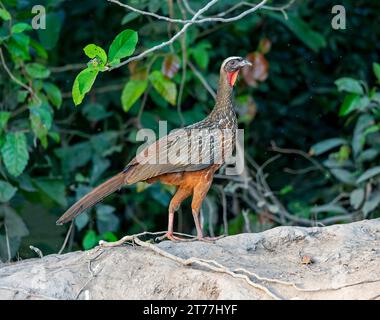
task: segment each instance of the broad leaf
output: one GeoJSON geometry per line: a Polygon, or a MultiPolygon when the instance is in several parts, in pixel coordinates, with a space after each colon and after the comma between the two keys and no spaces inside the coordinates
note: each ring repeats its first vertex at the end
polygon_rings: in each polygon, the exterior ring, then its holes
{"type": "Polygon", "coordinates": [[[116,231],[118,230],[120,222],[119,223],[119,218],[114,214],[115,208],[111,206],[107,205],[99,205],[96,209],[96,219],[97,227],[100,233],[103,233],[111,231],[111,232],[116,231]]]}
{"type": "Polygon", "coordinates": [[[103,66],[106,64],[107,60],[107,55],[105,51],[100,47],[94,44],[89,44],[83,49],[85,53],[88,57],[92,59],[97,58],[99,62],[100,65],[103,66]]]}
{"type": "Polygon", "coordinates": [[[40,106],[32,106],[29,108],[30,112],[30,120],[32,129],[37,138],[41,141],[42,144],[46,149],[47,145],[47,136],[48,132],[51,127],[53,118],[49,105],[44,103],[40,106]]]}
{"type": "Polygon", "coordinates": [[[252,66],[247,66],[242,70],[242,74],[246,83],[252,87],[256,87],[258,81],[264,81],[268,78],[269,72],[269,64],[263,54],[259,52],[254,52],[247,55],[246,59],[252,63],[252,66]]]}
{"type": "Polygon", "coordinates": [[[373,63],[373,71],[378,81],[379,83],[380,81],[380,64],[378,63],[373,63]]]}
{"type": "Polygon", "coordinates": [[[6,21],[10,20],[11,19],[11,15],[10,14],[6,9],[2,8],[0,8],[0,18],[6,21]]]}
{"type": "Polygon", "coordinates": [[[138,36],[137,32],[133,31],[134,30],[127,29],[118,34],[113,41],[109,49],[108,56],[111,63],[116,60],[119,60],[126,57],[131,55],[135,50],[136,45],[138,40],[138,36]]]}
{"type": "Polygon", "coordinates": [[[6,127],[6,126],[11,114],[10,112],[2,111],[0,113],[0,134],[6,127]]]}
{"type": "Polygon", "coordinates": [[[72,94],[75,105],[79,105],[83,100],[86,94],[90,91],[99,71],[96,69],[92,68],[88,68],[83,70],[77,75],[77,76],[74,81],[74,83],[72,89],[72,94]]]}
{"type": "Polygon", "coordinates": [[[21,33],[27,30],[32,30],[32,28],[29,24],[25,23],[16,23],[16,24],[12,26],[11,31],[13,33],[21,33]]]}
{"type": "Polygon", "coordinates": [[[166,56],[165,57],[162,64],[161,71],[165,76],[169,78],[173,78],[178,71],[180,67],[180,60],[177,55],[173,54],[170,54],[166,56]]]}
{"type": "Polygon", "coordinates": [[[285,19],[282,14],[277,13],[269,11],[265,14],[281,22],[289,28],[301,41],[313,51],[318,52],[322,48],[326,47],[327,43],[325,37],[320,33],[311,29],[308,23],[307,23],[302,19],[289,11],[288,18],[289,19],[285,19]]]}
{"type": "Polygon", "coordinates": [[[16,177],[20,175],[24,170],[29,160],[29,156],[25,134],[21,132],[11,132],[7,133],[4,145],[2,146],[1,151],[2,156],[5,166],[10,174],[16,177]]]}
{"type": "Polygon", "coordinates": [[[14,187],[9,183],[5,181],[0,180],[0,202],[8,202],[15,194],[17,190],[18,189],[14,187]]]}
{"type": "Polygon", "coordinates": [[[209,63],[209,52],[211,48],[212,47],[210,43],[206,41],[204,41],[193,47],[188,50],[190,54],[194,59],[198,66],[202,69],[206,69],[209,63]]]}
{"type": "Polygon", "coordinates": [[[319,142],[312,146],[309,152],[310,155],[317,155],[317,156],[324,153],[325,152],[342,145],[346,143],[346,140],[341,138],[332,138],[330,139],[324,140],[320,142],[319,142]]]}
{"type": "Polygon", "coordinates": [[[356,210],[359,208],[363,201],[365,196],[365,192],[364,189],[360,188],[352,191],[350,195],[350,203],[352,207],[356,210]]]}
{"type": "Polygon", "coordinates": [[[359,183],[361,183],[380,174],[380,166],[378,166],[371,168],[366,171],[358,178],[356,182],[359,183]]]}
{"type": "Polygon", "coordinates": [[[67,203],[65,193],[65,185],[63,181],[59,179],[42,178],[38,178],[33,181],[37,188],[38,188],[42,191],[50,198],[63,207],[67,207],[67,203]]]}
{"type": "Polygon", "coordinates": [[[361,152],[362,152],[366,137],[363,133],[367,128],[375,124],[373,117],[371,115],[367,114],[362,114],[358,119],[356,125],[355,124],[354,134],[352,140],[352,146],[353,154],[355,158],[358,157],[361,152]]]}
{"type": "Polygon", "coordinates": [[[46,29],[39,28],[37,31],[40,42],[45,49],[51,49],[55,47],[57,43],[59,38],[63,20],[64,16],[63,12],[50,12],[46,14],[46,29]]]}
{"type": "Polygon", "coordinates": [[[99,239],[95,231],[93,230],[88,230],[85,235],[82,241],[82,245],[85,250],[91,249],[97,245],[99,241],[99,239]]]}
{"type": "Polygon", "coordinates": [[[359,81],[356,80],[351,78],[345,77],[338,79],[335,82],[336,85],[339,91],[344,91],[350,93],[361,95],[364,93],[363,90],[362,86],[359,81]]]}
{"type": "Polygon", "coordinates": [[[147,80],[131,80],[126,83],[126,84],[122,92],[121,99],[122,106],[124,111],[127,113],[132,106],[144,92],[146,90],[148,82],[147,80]]]}
{"type": "Polygon", "coordinates": [[[341,182],[346,183],[344,184],[354,185],[355,183],[355,176],[350,171],[343,169],[337,168],[333,168],[335,169],[331,169],[331,173],[341,182]]]}
{"type": "Polygon", "coordinates": [[[345,116],[358,108],[360,101],[360,96],[356,94],[349,94],[347,95],[346,95],[339,111],[339,116],[345,116]]]}
{"type": "Polygon", "coordinates": [[[44,65],[37,63],[30,63],[25,66],[25,71],[26,69],[27,74],[33,78],[38,79],[43,79],[49,77],[50,73],[50,70],[45,67],[44,65]]]}
{"type": "Polygon", "coordinates": [[[362,211],[363,209],[364,216],[367,217],[369,213],[370,213],[377,208],[380,204],[380,192],[378,191],[376,191],[371,193],[368,199],[363,206],[362,211]]]}
{"type": "Polygon", "coordinates": [[[175,83],[170,80],[163,75],[160,71],[154,71],[149,75],[149,79],[155,89],[164,99],[170,103],[170,104],[175,105],[176,101],[177,93],[177,89],[175,83]]]}
{"type": "Polygon", "coordinates": [[[60,90],[57,86],[53,84],[48,82],[44,82],[43,87],[51,103],[58,109],[59,109],[62,103],[62,95],[60,90]]]}

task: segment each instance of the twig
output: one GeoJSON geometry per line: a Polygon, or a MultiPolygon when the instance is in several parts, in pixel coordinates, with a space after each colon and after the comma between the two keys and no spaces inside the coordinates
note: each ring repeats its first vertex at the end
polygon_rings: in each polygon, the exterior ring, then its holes
{"type": "MultiPolygon", "coordinates": [[[[133,56],[122,62],[108,69],[108,71],[121,67],[127,64],[132,61],[141,59],[153,52],[163,48],[164,47],[170,45],[180,37],[190,26],[194,24],[198,24],[208,22],[230,22],[235,21],[241,19],[247,15],[254,12],[262,7],[268,0],[263,0],[258,4],[251,8],[234,17],[228,18],[227,19],[215,17],[198,20],[198,17],[208,10],[212,6],[216,4],[219,0],[211,0],[203,7],[196,12],[192,18],[192,19],[187,21],[178,19],[171,19],[167,17],[160,16],[149,12],[140,10],[139,13],[148,15],[153,16],[153,15],[158,16],[162,19],[171,22],[178,22],[185,23],[180,31],[168,40],[150,48],[137,55],[133,56]]],[[[118,4],[122,6],[128,6],[131,11],[132,7],[121,3],[115,0],[107,0],[118,4]]],[[[139,9],[133,8],[137,10],[139,9]]]]}
{"type": "Polygon", "coordinates": [[[256,283],[252,281],[245,275],[235,273],[232,271],[213,260],[206,260],[192,257],[187,259],[184,259],[171,254],[149,243],[140,240],[139,238],[135,237],[134,240],[137,244],[143,247],[148,248],[153,251],[161,255],[177,262],[185,266],[196,264],[207,268],[208,269],[216,272],[225,273],[233,277],[234,278],[238,278],[243,280],[251,286],[257,289],[266,293],[267,295],[276,300],[280,300],[282,299],[271,291],[266,287],[260,284],[256,283]]]}
{"type": "Polygon", "coordinates": [[[90,277],[80,289],[76,295],[74,299],[77,300],[79,297],[81,293],[88,284],[99,274],[101,270],[100,269],[98,273],[95,273],[92,269],[92,262],[93,262],[100,256],[105,252],[103,251],[100,252],[100,253],[95,256],[95,257],[90,259],[88,262],[88,268],[90,275],[90,277]]]}
{"type": "Polygon", "coordinates": [[[285,154],[295,154],[299,155],[303,157],[309,161],[316,167],[321,171],[324,173],[328,172],[327,170],[314,159],[310,157],[307,153],[301,150],[284,148],[281,148],[276,145],[274,141],[271,141],[271,150],[277,152],[285,154]]]}
{"type": "Polygon", "coordinates": [[[31,245],[28,247],[35,252],[39,257],[39,258],[43,258],[43,254],[41,250],[38,248],[31,245]]]}
{"type": "Polygon", "coordinates": [[[58,254],[62,254],[62,253],[64,250],[67,244],[68,240],[70,236],[74,225],[74,221],[72,221],[69,228],[65,238],[63,244],[58,253],[58,254]]]}
{"type": "Polygon", "coordinates": [[[242,213],[244,220],[246,232],[250,233],[252,232],[249,219],[248,212],[247,210],[242,210],[242,213]]]}
{"type": "MultiPolygon", "coordinates": [[[[234,21],[238,20],[255,11],[264,5],[268,0],[264,0],[257,4],[249,4],[251,8],[243,12],[236,16],[228,18],[222,18],[221,14],[215,15],[217,16],[208,17],[198,20],[193,19],[189,20],[177,19],[172,18],[147,11],[141,10],[116,0],[108,0],[108,1],[116,4],[137,13],[144,15],[153,17],[157,19],[167,21],[171,23],[175,23],[186,24],[190,23],[193,24],[202,24],[208,22],[221,22],[225,23],[234,21]]],[[[193,11],[190,12],[195,16],[200,17],[202,13],[208,10],[208,7],[205,11],[201,9],[197,12],[193,11]],[[201,14],[199,12],[202,10],[201,14]]],[[[278,10],[278,8],[272,7],[266,7],[267,10],[278,10]]],[[[188,3],[184,2],[185,6],[189,9],[188,3]]],[[[214,1],[217,2],[218,0],[214,1]]]]}
{"type": "Polygon", "coordinates": [[[227,211],[227,205],[226,196],[223,187],[219,185],[217,185],[219,192],[221,196],[223,212],[223,217],[224,235],[227,236],[228,234],[228,228],[227,211]]]}
{"type": "Polygon", "coordinates": [[[83,69],[87,66],[84,64],[78,63],[76,64],[70,64],[62,66],[56,67],[50,67],[50,71],[54,73],[67,72],[65,71],[78,70],[83,69]]]}
{"type": "Polygon", "coordinates": [[[5,232],[6,243],[7,251],[8,258],[8,262],[11,261],[11,251],[10,246],[8,232],[7,225],[5,222],[4,226],[5,232]]]}
{"type": "Polygon", "coordinates": [[[193,72],[198,78],[202,84],[205,88],[210,94],[214,99],[215,101],[216,99],[216,94],[215,92],[207,82],[205,78],[202,75],[191,62],[192,61],[188,61],[188,64],[190,68],[193,72]]]}
{"type": "Polygon", "coordinates": [[[37,95],[35,93],[32,88],[28,86],[22,82],[16,77],[15,77],[6,64],[3,53],[2,48],[0,48],[0,59],[3,66],[7,73],[14,82],[28,91],[31,95],[35,97],[40,104],[41,101],[37,95]]]}

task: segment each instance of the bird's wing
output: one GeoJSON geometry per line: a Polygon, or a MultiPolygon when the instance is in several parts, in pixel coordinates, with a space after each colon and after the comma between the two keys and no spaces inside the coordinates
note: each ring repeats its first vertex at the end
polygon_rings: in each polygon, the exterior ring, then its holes
{"type": "Polygon", "coordinates": [[[232,145],[231,140],[218,131],[214,132],[205,128],[196,132],[191,128],[187,127],[176,131],[158,140],[144,149],[129,163],[124,171],[128,173],[127,183],[134,183],[138,181],[143,181],[156,176],[167,173],[201,170],[215,163],[222,163],[221,157],[224,149],[232,145]]]}

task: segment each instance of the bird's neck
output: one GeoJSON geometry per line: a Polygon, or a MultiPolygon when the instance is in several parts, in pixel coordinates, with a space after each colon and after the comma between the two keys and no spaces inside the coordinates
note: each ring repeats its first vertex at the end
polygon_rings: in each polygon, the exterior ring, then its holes
{"type": "Polygon", "coordinates": [[[216,102],[215,106],[212,112],[212,114],[233,109],[233,88],[228,82],[227,76],[225,72],[221,72],[217,91],[216,102]]]}

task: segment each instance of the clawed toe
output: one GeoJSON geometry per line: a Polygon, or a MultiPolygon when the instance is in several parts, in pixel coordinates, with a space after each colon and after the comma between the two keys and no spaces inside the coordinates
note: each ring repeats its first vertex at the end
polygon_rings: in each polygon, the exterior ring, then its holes
{"type": "Polygon", "coordinates": [[[176,236],[172,233],[170,232],[168,232],[162,236],[156,238],[156,241],[161,241],[166,239],[170,240],[174,242],[185,242],[194,241],[194,239],[187,239],[176,236]]]}

